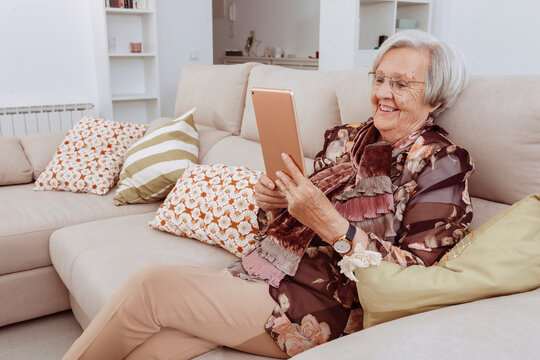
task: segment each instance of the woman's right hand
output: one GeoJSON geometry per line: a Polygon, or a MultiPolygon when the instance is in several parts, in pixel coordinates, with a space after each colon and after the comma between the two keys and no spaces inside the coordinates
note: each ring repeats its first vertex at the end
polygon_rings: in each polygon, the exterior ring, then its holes
{"type": "Polygon", "coordinates": [[[287,208],[288,204],[287,200],[284,194],[279,190],[274,182],[265,174],[262,174],[259,178],[257,183],[254,188],[255,195],[255,199],[259,207],[264,210],[271,213],[275,214],[279,212],[282,208],[287,208]]]}

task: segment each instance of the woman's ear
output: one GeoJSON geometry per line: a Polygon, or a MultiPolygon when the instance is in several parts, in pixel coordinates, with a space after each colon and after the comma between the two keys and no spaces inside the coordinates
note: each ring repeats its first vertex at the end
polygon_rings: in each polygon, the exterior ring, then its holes
{"type": "Polygon", "coordinates": [[[430,109],[430,113],[432,113],[439,108],[442,104],[442,102],[438,102],[436,105],[432,106],[431,111],[430,109]]]}

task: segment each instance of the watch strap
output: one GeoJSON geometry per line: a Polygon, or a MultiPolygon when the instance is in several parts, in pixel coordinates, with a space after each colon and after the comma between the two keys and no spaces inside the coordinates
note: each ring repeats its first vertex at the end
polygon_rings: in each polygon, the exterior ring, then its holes
{"type": "Polygon", "coordinates": [[[356,227],[349,223],[349,226],[347,232],[345,236],[346,239],[350,241],[354,241],[353,240],[356,234],[357,229],[356,228],[356,227]]]}

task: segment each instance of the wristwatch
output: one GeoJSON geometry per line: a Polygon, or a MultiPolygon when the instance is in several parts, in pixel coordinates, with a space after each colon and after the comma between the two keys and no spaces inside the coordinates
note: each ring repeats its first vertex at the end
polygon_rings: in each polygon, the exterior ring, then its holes
{"type": "Polygon", "coordinates": [[[336,237],[332,242],[332,246],[335,251],[340,254],[345,254],[349,252],[352,248],[352,242],[354,238],[356,233],[356,228],[352,225],[350,223],[346,234],[336,237]]]}

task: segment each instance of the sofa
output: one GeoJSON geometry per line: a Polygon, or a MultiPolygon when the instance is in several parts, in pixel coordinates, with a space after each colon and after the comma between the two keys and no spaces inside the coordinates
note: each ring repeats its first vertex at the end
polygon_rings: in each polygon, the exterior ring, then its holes
{"type": "MultiPolygon", "coordinates": [[[[160,203],[117,206],[113,204],[114,189],[105,196],[64,192],[32,192],[32,184],[51,158],[65,133],[30,135],[9,141],[19,144],[26,157],[26,184],[0,185],[0,326],[53,313],[71,308],[80,325],[85,328],[107,300],[137,270],[147,265],[160,263],[222,269],[236,257],[221,248],[151,229],[148,225],[160,203]]],[[[196,106],[195,120],[199,134],[199,160],[201,164],[228,164],[264,170],[264,166],[249,89],[253,87],[293,89],[308,172],[313,170],[311,161],[322,146],[324,130],[333,125],[365,121],[371,114],[367,68],[330,72],[295,70],[266,65],[248,63],[239,65],[210,65],[192,64],[184,66],[178,88],[175,110],[176,117],[196,106]]],[[[469,151],[475,161],[476,170],[470,181],[470,191],[474,212],[472,229],[529,194],[540,191],[540,76],[472,76],[469,85],[451,108],[441,115],[437,123],[447,130],[451,139],[469,151]]],[[[312,349],[294,358],[311,359],[332,357],[381,359],[413,357],[420,358],[538,358],[540,352],[534,344],[540,329],[540,289],[490,298],[405,317],[372,327],[312,349]]],[[[221,347],[197,358],[202,359],[255,359],[260,357],[221,347]]],[[[0,176],[12,170],[0,168],[0,176]]],[[[156,125],[166,119],[156,119],[156,125]]]]}

